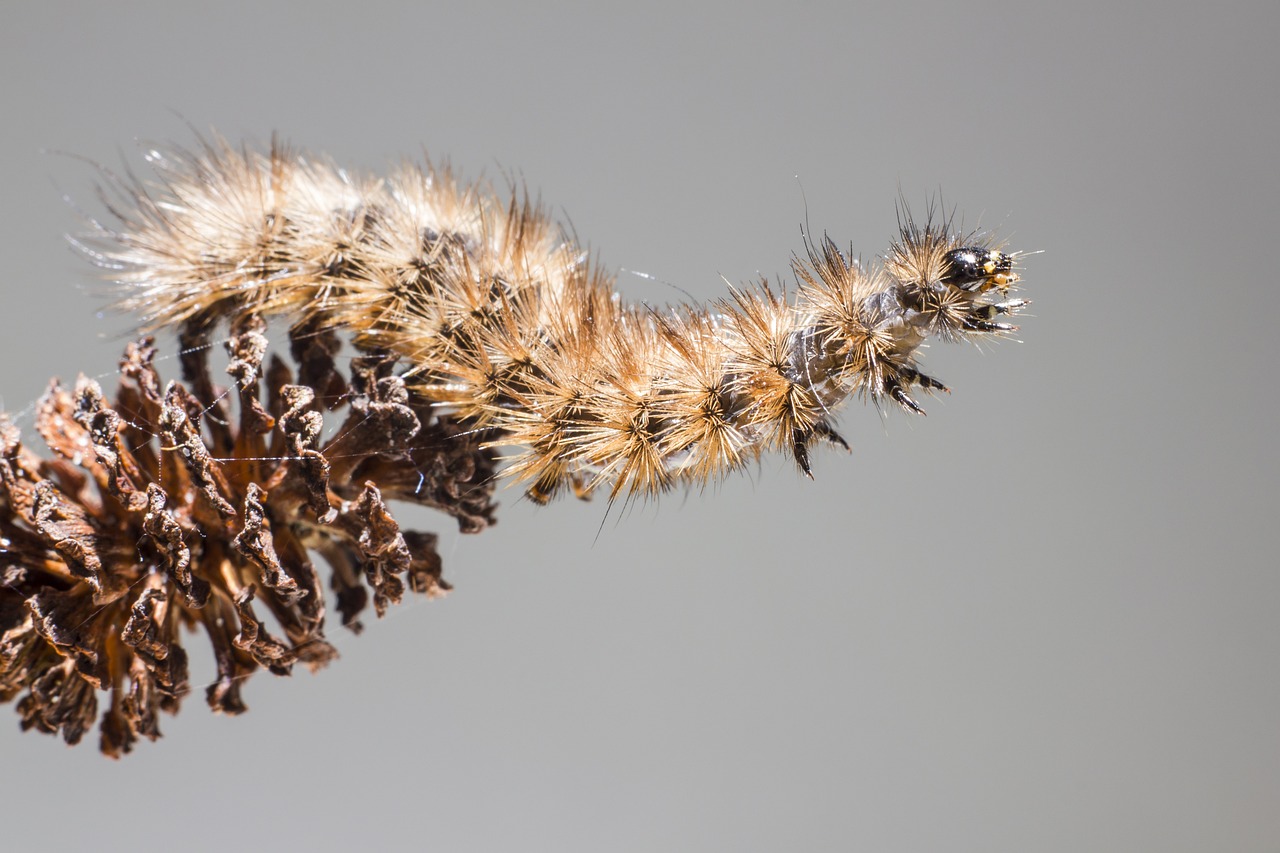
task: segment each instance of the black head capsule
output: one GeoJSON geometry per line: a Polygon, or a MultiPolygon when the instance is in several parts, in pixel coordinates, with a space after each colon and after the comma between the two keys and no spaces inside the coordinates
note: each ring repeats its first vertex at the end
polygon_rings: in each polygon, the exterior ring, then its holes
{"type": "Polygon", "coordinates": [[[962,247],[946,252],[949,268],[942,278],[943,283],[971,292],[984,292],[995,286],[1004,291],[1019,277],[1012,272],[1013,256],[996,250],[968,247],[962,247]]]}

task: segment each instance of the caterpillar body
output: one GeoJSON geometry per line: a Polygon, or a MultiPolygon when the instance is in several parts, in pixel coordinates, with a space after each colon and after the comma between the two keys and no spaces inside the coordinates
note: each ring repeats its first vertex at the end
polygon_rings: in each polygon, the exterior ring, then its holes
{"type": "Polygon", "coordinates": [[[708,484],[742,468],[767,450],[787,451],[810,477],[809,446],[820,439],[844,445],[832,423],[833,411],[855,394],[922,413],[911,393],[947,389],[919,368],[918,353],[926,339],[971,340],[1007,335],[1016,328],[1005,321],[1028,303],[1012,296],[1021,260],[987,235],[953,233],[950,219],[931,210],[922,223],[901,209],[898,235],[880,262],[866,267],[827,238],[805,241],[805,252],[791,260],[799,288],[791,301],[766,281],[735,289],[711,306],[679,305],[661,308],[626,305],[614,291],[615,279],[560,230],[544,210],[515,189],[505,199],[486,185],[461,183],[446,169],[406,164],[385,179],[365,177],[275,143],[265,152],[214,138],[186,151],[147,152],[156,175],[152,180],[114,179],[108,203],[115,222],[96,222],[81,245],[120,287],[122,307],[138,313],[147,329],[276,314],[315,328],[344,328],[362,349],[392,353],[411,365],[405,377],[416,394],[447,408],[509,453],[505,469],[540,504],[567,490],[584,497],[604,487],[612,498],[649,497],[682,484],[708,484]]]}

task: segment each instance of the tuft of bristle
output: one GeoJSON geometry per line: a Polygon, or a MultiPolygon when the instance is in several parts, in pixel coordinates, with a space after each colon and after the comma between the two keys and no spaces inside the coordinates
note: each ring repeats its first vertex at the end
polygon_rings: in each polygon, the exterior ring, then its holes
{"type": "Polygon", "coordinates": [[[116,225],[98,225],[87,243],[122,291],[121,307],[139,314],[146,329],[276,313],[309,328],[347,328],[360,348],[394,354],[410,366],[405,375],[413,393],[485,433],[489,446],[509,449],[505,471],[540,504],[569,489],[581,497],[603,488],[614,498],[652,497],[676,486],[713,483],[770,450],[790,452],[803,472],[811,475],[809,445],[819,439],[843,443],[833,428],[832,414],[849,396],[862,395],[923,413],[912,392],[946,389],[919,369],[918,350],[929,336],[952,341],[1002,336],[1015,328],[995,317],[1015,314],[1026,302],[1005,297],[1018,282],[1017,259],[988,236],[956,234],[931,206],[924,223],[900,212],[898,235],[880,264],[867,269],[825,237],[792,261],[798,289],[794,300],[767,282],[736,289],[713,306],[627,307],[614,292],[614,280],[558,229],[545,211],[516,190],[504,201],[488,184],[463,185],[446,169],[404,165],[383,180],[359,176],[276,143],[264,153],[216,137],[191,150],[153,156],[154,180],[114,182],[116,225]]]}

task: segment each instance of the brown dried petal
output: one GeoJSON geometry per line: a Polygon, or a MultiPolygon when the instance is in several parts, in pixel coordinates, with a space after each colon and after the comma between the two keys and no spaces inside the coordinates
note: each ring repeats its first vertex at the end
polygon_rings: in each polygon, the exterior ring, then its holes
{"type": "Polygon", "coordinates": [[[63,500],[56,486],[50,480],[43,480],[35,485],[31,514],[36,529],[48,544],[67,560],[67,565],[75,574],[88,580],[94,589],[96,597],[104,598],[110,590],[110,583],[104,580],[102,573],[102,561],[97,551],[97,536],[85,510],[76,504],[63,500]]]}
{"type": "MultiPolygon", "coordinates": [[[[257,395],[256,384],[253,388],[241,390],[241,406],[240,437],[242,441],[250,436],[259,437],[270,433],[276,425],[276,420],[262,405],[257,395]]],[[[253,446],[266,448],[259,440],[253,446]]]]}
{"type": "Polygon", "coordinates": [[[282,565],[274,547],[272,533],[267,523],[263,502],[267,497],[267,493],[255,483],[250,483],[244,502],[244,527],[232,542],[233,548],[240,554],[258,565],[262,570],[261,580],[266,586],[276,592],[284,602],[291,603],[308,594],[308,590],[299,590],[298,584],[288,573],[282,565]]]}
{"type": "Polygon", "coordinates": [[[76,389],[76,421],[86,428],[92,441],[95,456],[107,475],[99,481],[106,491],[121,502],[129,512],[140,512],[147,506],[147,499],[136,484],[142,481],[142,474],[134,457],[120,446],[120,430],[123,422],[118,413],[105,405],[99,384],[82,378],[76,389]]]}
{"type": "Polygon", "coordinates": [[[235,604],[240,620],[240,631],[233,640],[235,647],[251,654],[258,663],[278,675],[290,674],[293,664],[297,658],[295,652],[275,638],[270,634],[263,623],[257,619],[251,604],[255,596],[255,589],[252,584],[244,588],[236,598],[235,604]]]}
{"type": "Polygon", "coordinates": [[[267,349],[268,341],[264,333],[267,324],[257,315],[246,315],[237,321],[227,348],[232,360],[225,371],[234,378],[241,389],[246,389],[255,384],[260,377],[261,366],[267,349]]]}
{"type": "Polygon", "coordinates": [[[203,626],[213,648],[217,677],[206,689],[206,700],[212,711],[234,715],[242,713],[248,709],[240,695],[241,683],[255,669],[256,663],[250,655],[236,648],[230,625],[239,624],[238,615],[227,607],[225,602],[220,600],[201,611],[203,626]]]}
{"type": "Polygon", "coordinates": [[[210,587],[208,582],[191,574],[191,553],[186,544],[181,527],[173,515],[166,508],[168,497],[162,488],[153,483],[147,487],[148,511],[143,520],[142,529],[165,561],[166,572],[183,595],[187,606],[198,609],[204,606],[209,597],[210,587]]]}
{"type": "Polygon", "coordinates": [[[37,404],[35,423],[37,430],[49,448],[59,455],[78,464],[91,445],[87,430],[76,422],[76,405],[70,392],[55,379],[51,381],[45,393],[37,404]]]}
{"type": "Polygon", "coordinates": [[[325,611],[325,604],[320,577],[299,534],[302,530],[321,529],[309,523],[279,526],[277,535],[273,533],[274,546],[282,568],[297,582],[298,594],[294,602],[288,603],[267,586],[263,599],[270,603],[273,614],[290,639],[299,649],[299,659],[315,668],[336,656],[323,641],[322,629],[325,611]]]}
{"type": "Polygon", "coordinates": [[[335,483],[352,485],[360,481],[353,472],[372,456],[394,459],[400,465],[404,465],[404,454],[421,430],[421,422],[412,408],[406,404],[409,398],[403,379],[397,376],[378,376],[391,363],[386,359],[369,357],[354,360],[350,414],[334,439],[323,449],[332,466],[331,477],[335,483]]]}
{"type": "Polygon", "coordinates": [[[64,665],[47,670],[32,686],[29,695],[18,703],[18,711],[22,718],[21,727],[25,730],[33,728],[51,734],[61,730],[66,743],[74,745],[80,741],[85,731],[91,726],[97,710],[97,702],[93,686],[76,675],[69,660],[64,665]]]}
{"type": "Polygon", "coordinates": [[[165,395],[165,404],[158,425],[166,442],[179,452],[195,486],[210,504],[223,516],[230,517],[236,514],[234,507],[224,496],[230,493],[230,489],[199,433],[189,414],[192,399],[178,383],[170,383],[165,395]]]}
{"type": "Polygon", "coordinates": [[[374,589],[374,609],[380,618],[389,604],[399,603],[406,587],[400,576],[408,571],[412,563],[412,556],[397,523],[386,506],[377,487],[371,482],[366,482],[364,491],[357,504],[356,511],[363,524],[358,541],[365,560],[366,579],[374,589]]]}
{"type": "Polygon", "coordinates": [[[124,356],[120,363],[121,376],[132,381],[142,397],[154,405],[155,410],[151,419],[154,420],[162,404],[161,382],[154,366],[156,351],[153,337],[144,337],[138,341],[127,344],[124,356]]]}
{"type": "Polygon", "coordinates": [[[135,683],[144,676],[146,683],[140,687],[161,706],[177,710],[176,700],[189,691],[188,661],[185,650],[175,642],[170,630],[172,623],[165,620],[164,613],[168,598],[162,590],[153,587],[146,590],[134,605],[129,619],[121,633],[121,640],[138,652],[131,666],[131,678],[135,683]]]}
{"type": "Polygon", "coordinates": [[[307,543],[308,547],[322,555],[331,568],[331,586],[337,597],[337,607],[343,625],[357,635],[363,631],[363,625],[357,617],[368,605],[368,592],[361,579],[362,575],[361,568],[362,559],[359,549],[346,538],[338,538],[332,535],[332,529],[313,530],[313,536],[307,543]]]}
{"type": "Polygon", "coordinates": [[[162,590],[149,587],[133,605],[129,619],[121,633],[121,640],[151,661],[163,661],[169,656],[169,646],[160,636],[160,628],[156,620],[156,606],[167,602],[167,597],[162,590]]]}
{"type": "Polygon", "coordinates": [[[46,591],[28,598],[26,603],[33,616],[33,627],[40,636],[66,658],[80,677],[97,689],[105,689],[109,683],[108,658],[103,650],[106,628],[102,622],[90,619],[100,608],[86,595],[46,591]]]}
{"type": "Polygon", "coordinates": [[[412,556],[412,561],[408,570],[409,587],[414,592],[426,595],[431,598],[443,597],[452,587],[442,577],[443,563],[437,551],[438,536],[433,533],[425,533],[417,531],[404,531],[402,535],[412,556]]]}
{"type": "MultiPolygon", "coordinates": [[[[32,622],[32,617],[23,600],[15,595],[0,597],[0,683],[4,682],[24,658],[28,645],[36,639],[32,622]]],[[[16,589],[17,585],[6,580],[5,585],[16,589]]]]}
{"type": "MultiPolygon", "coordinates": [[[[159,688],[160,682],[153,674],[152,670],[139,659],[135,659],[131,666],[130,677],[131,686],[129,692],[121,699],[120,708],[123,716],[132,731],[153,740],[159,736],[158,711],[167,707],[159,688]]],[[[185,686],[185,677],[181,683],[185,686]]]]}
{"type": "Polygon", "coordinates": [[[278,422],[288,441],[298,472],[302,477],[311,508],[321,524],[329,524],[336,518],[337,512],[330,505],[328,495],[330,467],[324,455],[317,449],[323,425],[323,416],[314,409],[315,393],[310,387],[291,385],[281,388],[281,395],[288,407],[278,422]]]}

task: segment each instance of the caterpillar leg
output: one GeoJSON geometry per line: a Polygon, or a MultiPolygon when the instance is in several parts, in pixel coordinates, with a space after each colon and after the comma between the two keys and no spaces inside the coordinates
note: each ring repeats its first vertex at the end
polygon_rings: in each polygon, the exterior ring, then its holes
{"type": "Polygon", "coordinates": [[[825,421],[819,421],[808,433],[798,428],[793,430],[793,455],[798,465],[806,476],[813,480],[808,449],[808,442],[815,438],[823,439],[847,451],[851,450],[849,443],[825,421]]]}
{"type": "Polygon", "coordinates": [[[1015,314],[1024,307],[1030,304],[1028,300],[1018,298],[995,303],[976,303],[969,312],[963,324],[965,329],[970,331],[994,333],[1004,333],[1016,331],[1018,327],[1008,323],[994,321],[998,316],[1015,314]]]}
{"type": "Polygon", "coordinates": [[[594,490],[592,482],[581,472],[569,472],[561,468],[545,471],[525,492],[526,497],[538,505],[547,505],[566,485],[578,500],[588,501],[592,499],[594,490]]]}
{"type": "Polygon", "coordinates": [[[903,366],[897,368],[893,373],[885,378],[883,384],[883,392],[893,399],[905,410],[914,414],[925,415],[925,410],[909,395],[907,388],[918,387],[931,391],[941,391],[950,394],[950,389],[943,383],[913,367],[903,366]]]}
{"type": "Polygon", "coordinates": [[[950,394],[950,390],[945,384],[913,367],[901,368],[899,372],[902,378],[906,380],[909,385],[913,385],[925,388],[931,391],[935,390],[950,394]]]}
{"type": "Polygon", "coordinates": [[[925,415],[926,413],[922,407],[914,400],[896,380],[886,383],[886,392],[905,410],[914,414],[925,415]]]}
{"type": "Polygon", "coordinates": [[[1007,333],[1015,331],[1019,328],[1012,324],[1001,322],[997,322],[981,319],[979,317],[969,316],[963,322],[962,326],[965,331],[985,333],[1007,333]]]}
{"type": "Polygon", "coordinates": [[[576,498],[583,501],[590,501],[593,496],[593,488],[591,483],[581,472],[570,475],[569,479],[569,483],[571,490],[576,498]]]}

